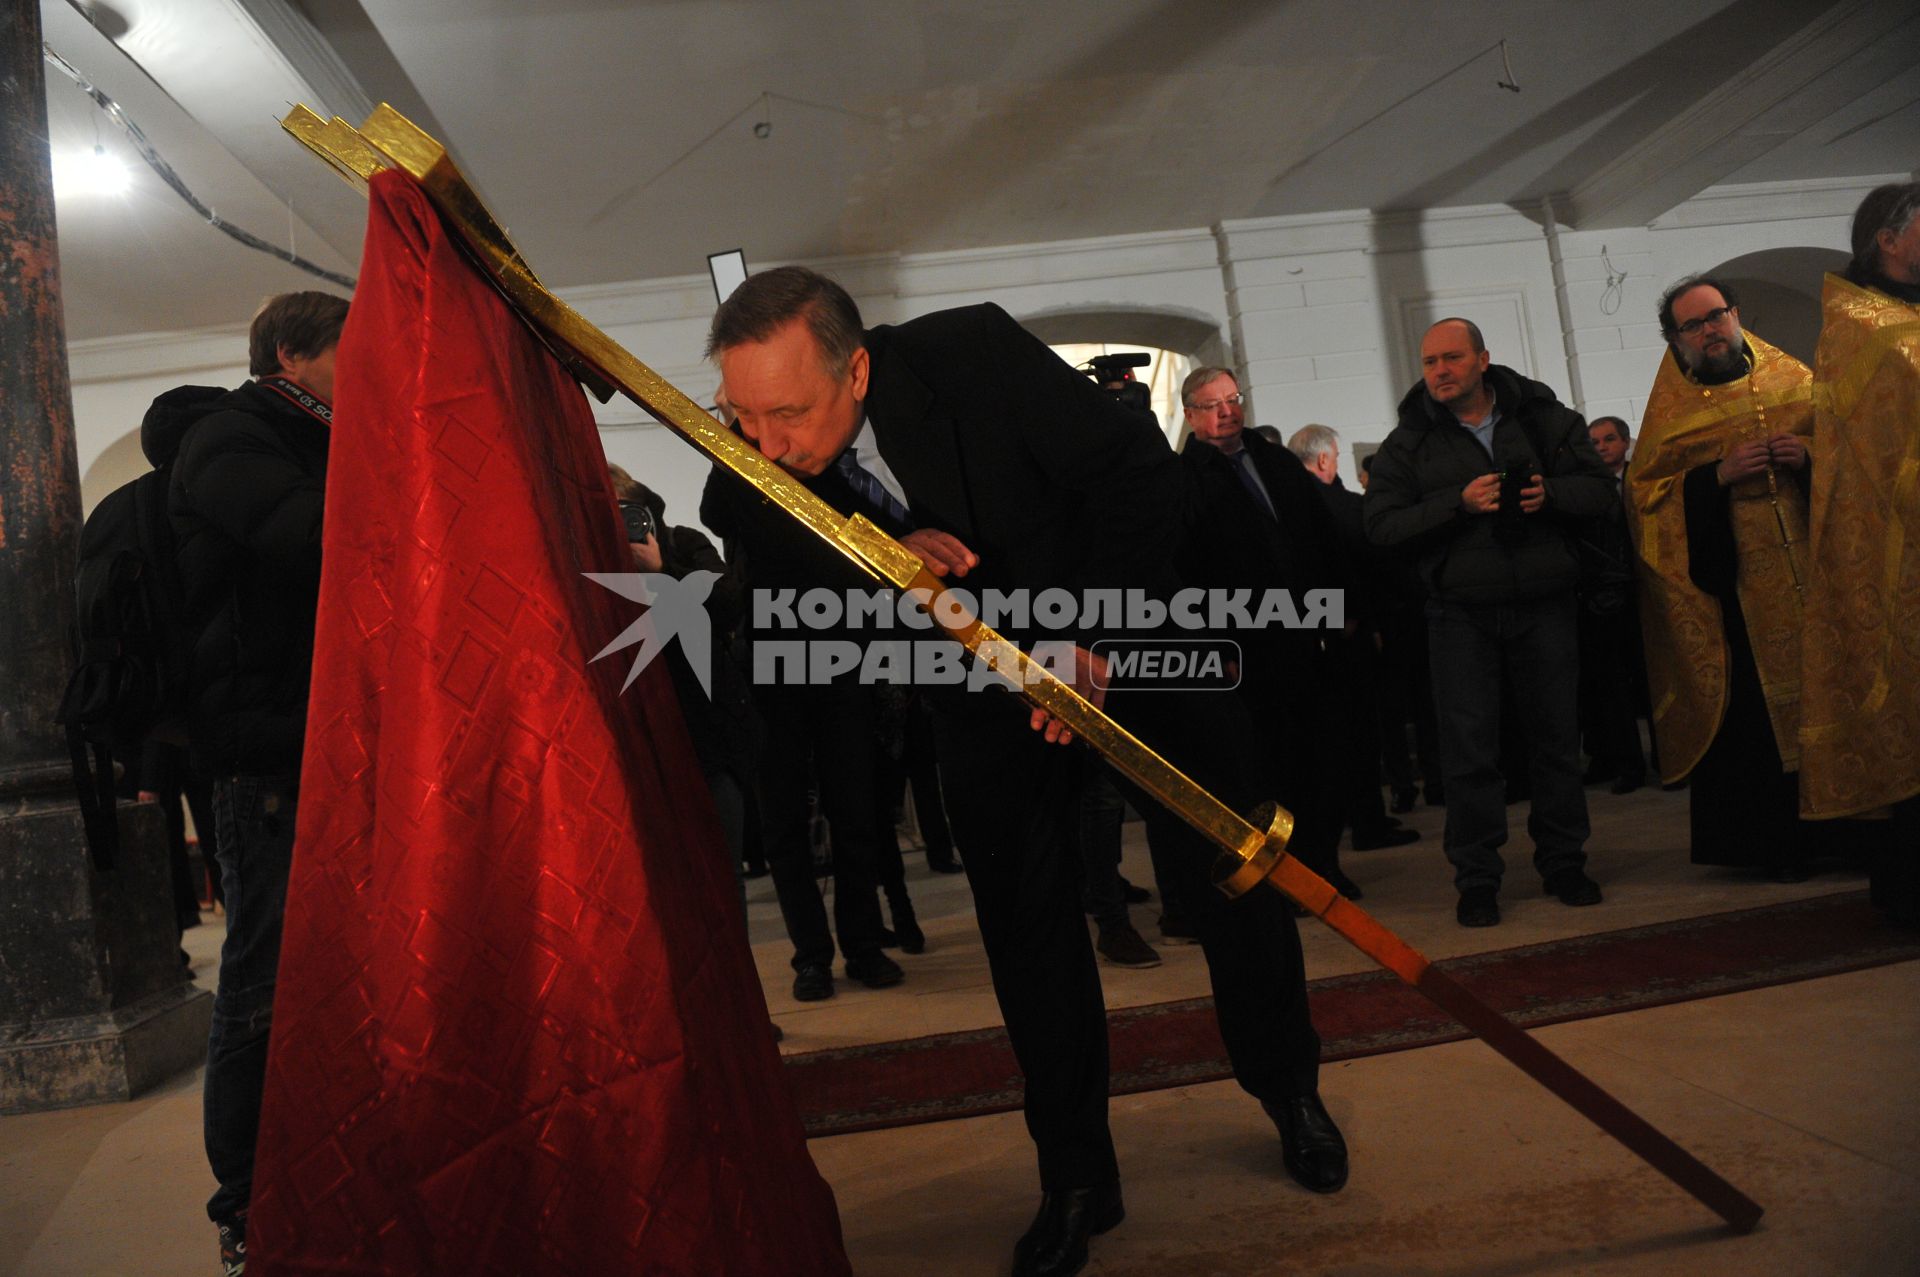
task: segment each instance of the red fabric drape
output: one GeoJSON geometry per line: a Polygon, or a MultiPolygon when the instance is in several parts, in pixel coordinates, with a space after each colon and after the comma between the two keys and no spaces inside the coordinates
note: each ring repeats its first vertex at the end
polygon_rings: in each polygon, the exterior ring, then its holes
{"type": "Polygon", "coordinates": [[[249,1239],[253,1271],[264,1274],[846,1273],[833,1196],[810,1161],[771,1037],[725,850],[664,669],[657,662],[622,696],[625,659],[588,660],[633,619],[633,606],[581,576],[631,568],[584,395],[463,256],[410,178],[376,177],[362,275],[339,353],[314,680],[249,1239]]]}

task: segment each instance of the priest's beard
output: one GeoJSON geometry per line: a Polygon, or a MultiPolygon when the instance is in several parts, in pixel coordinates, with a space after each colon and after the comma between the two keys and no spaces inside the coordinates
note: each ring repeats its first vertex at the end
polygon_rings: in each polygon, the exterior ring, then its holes
{"type": "Polygon", "coordinates": [[[1737,329],[1731,335],[1726,348],[1715,352],[1704,352],[1692,363],[1686,355],[1681,355],[1681,361],[1695,381],[1711,385],[1722,384],[1744,375],[1748,370],[1744,333],[1737,329]]]}

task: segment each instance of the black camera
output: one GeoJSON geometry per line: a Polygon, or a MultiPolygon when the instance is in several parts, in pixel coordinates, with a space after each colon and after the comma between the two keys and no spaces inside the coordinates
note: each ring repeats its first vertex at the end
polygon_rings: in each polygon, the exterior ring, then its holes
{"type": "Polygon", "coordinates": [[[1500,477],[1498,513],[1503,516],[1517,516],[1522,513],[1522,494],[1530,479],[1528,469],[1523,466],[1510,465],[1500,472],[1500,477]]]}
{"type": "Polygon", "coordinates": [[[628,541],[632,543],[642,543],[657,534],[657,526],[650,508],[643,503],[622,501],[619,506],[624,522],[628,541]]]}
{"type": "Polygon", "coordinates": [[[1123,405],[1151,414],[1150,393],[1148,387],[1135,379],[1132,369],[1149,365],[1152,357],[1144,353],[1102,355],[1091,358],[1082,368],[1093,380],[1123,405]]]}

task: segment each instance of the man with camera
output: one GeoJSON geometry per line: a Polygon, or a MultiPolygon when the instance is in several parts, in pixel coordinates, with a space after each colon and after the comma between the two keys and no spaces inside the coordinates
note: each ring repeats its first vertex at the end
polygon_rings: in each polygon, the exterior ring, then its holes
{"type": "Polygon", "coordinates": [[[1616,497],[1579,414],[1559,403],[1549,388],[1490,361],[1483,336],[1469,320],[1448,317],[1429,327],[1421,344],[1422,380],[1400,401],[1398,424],[1376,455],[1363,512],[1371,541],[1413,555],[1427,590],[1431,671],[1439,720],[1447,802],[1446,848],[1460,896],[1456,917],[1462,926],[1496,926],[1507,828],[1500,751],[1502,688],[1510,688],[1527,740],[1533,795],[1528,831],[1546,891],[1568,906],[1598,904],[1601,890],[1584,872],[1588,820],[1579,751],[1576,589],[1581,572],[1570,536],[1616,497]]]}

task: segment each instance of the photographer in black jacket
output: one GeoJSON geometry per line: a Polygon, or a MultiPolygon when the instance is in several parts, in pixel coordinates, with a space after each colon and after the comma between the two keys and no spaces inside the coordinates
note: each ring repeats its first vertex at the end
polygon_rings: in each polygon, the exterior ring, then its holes
{"type": "Polygon", "coordinates": [[[1376,455],[1364,507],[1367,534],[1374,543],[1415,555],[1427,593],[1430,658],[1446,779],[1446,851],[1455,868],[1461,926],[1495,926],[1507,829],[1500,755],[1502,677],[1508,680],[1527,739],[1533,798],[1528,830],[1546,890],[1569,906],[1599,903],[1601,890],[1584,872],[1588,822],[1579,753],[1576,589],[1581,571],[1569,535],[1616,499],[1579,414],[1560,404],[1548,387],[1490,362],[1483,338],[1472,322],[1450,317],[1429,327],[1421,346],[1423,381],[1402,398],[1397,426],[1376,455]]]}
{"type": "Polygon", "coordinates": [[[249,340],[250,383],[215,398],[168,392],[149,413],[176,417],[184,432],[167,499],[190,616],[204,621],[190,674],[190,733],[195,765],[210,773],[227,920],[204,1086],[205,1138],[209,1161],[220,1187],[208,1204],[228,1268],[244,1263],[245,1231],[296,811],[318,599],[322,522],[334,386],[334,359],[349,302],[326,293],[302,292],[270,297],[253,319],[249,340]]]}

